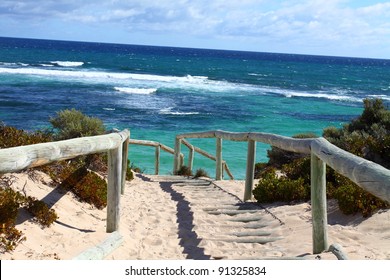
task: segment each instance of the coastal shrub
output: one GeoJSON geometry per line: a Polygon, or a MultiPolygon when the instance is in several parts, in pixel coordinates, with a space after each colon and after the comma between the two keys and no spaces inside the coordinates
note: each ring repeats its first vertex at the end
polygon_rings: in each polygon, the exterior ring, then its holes
{"type": "Polygon", "coordinates": [[[23,199],[22,195],[20,193],[16,192],[9,188],[4,189],[1,186],[0,191],[0,252],[8,252],[14,250],[19,243],[25,240],[25,237],[23,237],[23,233],[15,228],[16,218],[23,199]]]}
{"type": "Polygon", "coordinates": [[[194,178],[207,177],[209,178],[210,177],[209,175],[204,169],[200,168],[198,169],[197,169],[195,173],[194,178]]]}
{"type": "Polygon", "coordinates": [[[74,193],[79,200],[94,205],[96,208],[101,209],[105,207],[107,203],[107,182],[94,172],[90,171],[81,163],[71,163],[63,169],[59,175],[56,179],[60,184],[60,188],[61,187],[74,193]]]}
{"type": "Polygon", "coordinates": [[[130,160],[128,159],[127,158],[126,175],[126,180],[130,181],[134,179],[134,174],[131,168],[130,160]]]}
{"type": "Polygon", "coordinates": [[[38,200],[35,198],[29,196],[28,198],[27,196],[27,205],[26,209],[32,214],[39,224],[43,226],[44,227],[48,227],[58,219],[58,217],[55,211],[55,210],[49,208],[47,204],[45,202],[38,200]]]}
{"type": "Polygon", "coordinates": [[[192,171],[189,167],[185,166],[183,166],[177,171],[177,175],[182,176],[193,176],[192,171]]]}
{"type": "Polygon", "coordinates": [[[142,173],[140,174],[144,173],[144,170],[137,166],[133,163],[131,163],[130,168],[131,170],[137,173],[142,173]]]}
{"type": "Polygon", "coordinates": [[[263,177],[258,183],[253,191],[254,198],[259,202],[264,203],[269,203],[277,201],[286,202],[298,201],[307,200],[310,196],[310,186],[309,188],[304,184],[304,180],[300,178],[293,180],[283,176],[278,176],[275,169],[271,169],[265,173],[263,177]]]}
{"type": "Polygon", "coordinates": [[[346,177],[339,174],[333,171],[333,178],[327,182],[327,188],[333,190],[332,197],[336,199],[338,202],[339,207],[342,212],[346,214],[352,214],[361,213],[365,217],[371,216],[374,212],[380,209],[384,209],[390,207],[389,203],[381,200],[363,189],[354,183],[346,177]]]}
{"type": "Polygon", "coordinates": [[[18,192],[16,192],[13,190],[9,188],[4,189],[0,187],[0,224],[15,224],[18,212],[18,211],[24,200],[23,196],[18,192]]]}
{"type": "Polygon", "coordinates": [[[390,168],[390,112],[381,99],[364,99],[364,109],[361,115],[349,123],[338,129],[333,127],[327,128],[323,131],[323,137],[335,145],[354,154],[375,162],[382,165],[387,168],[390,168]]]}
{"type": "MultiPolygon", "coordinates": [[[[306,156],[306,155],[299,153],[288,151],[278,148],[274,146],[271,146],[271,150],[268,150],[267,153],[268,159],[269,157],[268,165],[278,168],[282,168],[282,165],[289,163],[292,161],[306,156]]],[[[294,138],[303,139],[308,138],[317,138],[318,136],[312,133],[305,133],[303,134],[298,134],[291,137],[294,138]]]]}
{"type": "Polygon", "coordinates": [[[293,180],[302,179],[305,185],[310,185],[311,181],[311,175],[310,177],[311,169],[311,160],[310,156],[306,156],[301,158],[300,158],[293,161],[288,164],[283,165],[281,169],[281,173],[285,175],[288,178],[293,180]]]}
{"type": "Polygon", "coordinates": [[[26,240],[26,237],[22,235],[24,234],[22,232],[15,228],[14,224],[2,223],[0,227],[0,253],[8,252],[12,251],[16,248],[18,244],[26,240]]]}
{"type": "Polygon", "coordinates": [[[30,196],[26,196],[17,191],[15,191],[4,184],[4,180],[2,180],[0,188],[0,252],[8,252],[14,250],[18,244],[27,239],[22,232],[15,228],[16,221],[19,209],[23,207],[27,209],[33,216],[37,223],[45,227],[50,226],[58,217],[54,210],[50,210],[48,206],[44,202],[30,196]]]}
{"type": "Polygon", "coordinates": [[[78,183],[73,186],[72,192],[76,194],[81,200],[93,205],[99,209],[103,209],[107,204],[107,185],[106,181],[97,175],[98,174],[88,171],[81,179],[78,183]]]}
{"type": "Polygon", "coordinates": [[[57,139],[61,140],[75,138],[80,137],[100,135],[105,132],[105,128],[102,121],[100,119],[84,115],[82,112],[75,109],[68,109],[57,112],[56,116],[51,118],[49,120],[52,125],[57,131],[57,139]]]}
{"type": "Polygon", "coordinates": [[[260,162],[255,164],[254,177],[256,179],[260,179],[267,170],[269,168],[273,168],[268,163],[262,162],[260,162]]]}
{"type": "Polygon", "coordinates": [[[0,122],[0,148],[7,148],[25,145],[28,145],[40,143],[49,142],[53,139],[50,133],[46,131],[42,131],[28,132],[10,126],[6,126],[4,123],[0,122]]]}
{"type": "MultiPolygon", "coordinates": [[[[386,108],[381,100],[364,100],[364,113],[348,124],[346,124],[341,128],[330,127],[323,130],[323,135],[328,141],[341,148],[354,154],[376,162],[390,169],[390,111],[386,108]]],[[[256,165],[256,176],[261,179],[253,192],[255,197],[259,202],[290,201],[289,195],[283,195],[292,191],[287,188],[294,186],[302,199],[310,199],[310,157],[304,156],[299,156],[273,147],[268,153],[270,159],[268,163],[260,163],[256,165]],[[277,176],[275,168],[279,170],[281,176],[277,176]],[[302,186],[298,186],[297,182],[301,182],[302,186]],[[302,187],[306,191],[302,192],[302,187]]],[[[367,192],[354,183],[349,179],[339,174],[331,168],[327,167],[326,182],[327,180],[327,197],[336,199],[342,212],[346,214],[351,214],[360,213],[365,217],[369,216],[379,209],[390,208],[389,203],[383,201],[367,192]]],[[[297,196],[293,196],[292,200],[297,200],[297,196]]]]}

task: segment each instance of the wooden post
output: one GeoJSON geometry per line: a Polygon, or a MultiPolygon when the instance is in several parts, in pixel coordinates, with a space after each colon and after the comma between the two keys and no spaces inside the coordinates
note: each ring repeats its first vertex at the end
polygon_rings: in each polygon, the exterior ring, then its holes
{"type": "Polygon", "coordinates": [[[107,226],[106,231],[109,233],[119,230],[120,210],[120,202],[122,171],[121,173],[122,165],[122,145],[119,145],[119,148],[108,150],[108,178],[107,201],[107,226]]]}
{"type": "Polygon", "coordinates": [[[222,180],[222,171],[223,173],[222,164],[222,138],[216,138],[216,180],[222,180]]]}
{"type": "Polygon", "coordinates": [[[313,254],[318,254],[328,249],[327,226],[327,212],[326,189],[326,164],[313,153],[311,153],[311,198],[313,233],[313,254]]]}
{"type": "Polygon", "coordinates": [[[122,147],[122,171],[121,190],[121,194],[123,195],[125,190],[126,178],[126,174],[128,166],[128,155],[129,141],[129,137],[123,142],[122,147]]]}
{"type": "Polygon", "coordinates": [[[181,139],[179,138],[175,138],[174,158],[173,174],[176,176],[180,168],[180,164],[181,158],[180,160],[181,148],[181,139]]]}
{"type": "Polygon", "coordinates": [[[244,201],[250,200],[252,197],[252,193],[254,181],[255,158],[256,150],[256,141],[252,140],[248,140],[247,162],[246,171],[245,188],[244,197],[244,201]]]}
{"type": "Polygon", "coordinates": [[[180,157],[180,165],[179,169],[181,169],[184,165],[184,156],[181,152],[180,157]]]}
{"type": "Polygon", "coordinates": [[[160,157],[160,145],[159,145],[155,147],[155,175],[158,175],[159,173],[160,157]]]}
{"type": "Polygon", "coordinates": [[[192,145],[189,151],[188,166],[191,171],[192,171],[193,167],[194,157],[194,153],[195,151],[193,146],[192,145]]]}

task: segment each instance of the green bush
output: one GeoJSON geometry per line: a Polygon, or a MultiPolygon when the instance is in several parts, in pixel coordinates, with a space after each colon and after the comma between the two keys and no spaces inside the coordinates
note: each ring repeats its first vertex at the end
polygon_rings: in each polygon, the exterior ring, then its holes
{"type": "MultiPolygon", "coordinates": [[[[71,191],[82,201],[89,203],[100,209],[105,208],[107,201],[107,182],[92,171],[98,172],[103,174],[107,172],[107,153],[76,157],[78,158],[70,160],[57,162],[36,168],[48,174],[49,174],[55,184],[62,186],[71,191]]],[[[77,137],[98,135],[104,133],[105,129],[101,120],[83,115],[81,112],[72,109],[58,112],[56,117],[49,120],[57,131],[57,135],[53,136],[53,133],[40,131],[30,133],[22,130],[7,126],[0,122],[0,148],[6,148],[52,141],[77,137]]],[[[43,202],[31,197],[26,197],[18,192],[14,192],[9,188],[0,188],[0,250],[6,251],[13,250],[19,242],[25,239],[22,233],[15,228],[15,222],[19,207],[25,207],[33,216],[35,221],[44,227],[49,226],[58,218],[54,210],[52,210],[43,202]]],[[[131,161],[127,160],[126,180],[133,180],[133,173],[129,165],[131,161]]]]}
{"type": "Polygon", "coordinates": [[[127,163],[126,176],[126,180],[130,181],[134,179],[134,174],[131,168],[130,160],[128,159],[127,158],[127,163]]]}
{"type": "Polygon", "coordinates": [[[24,237],[22,232],[17,229],[16,229],[14,224],[5,223],[1,223],[3,224],[0,224],[0,251],[1,253],[5,252],[9,252],[14,250],[18,244],[26,240],[26,237],[24,237]]]}
{"type": "Polygon", "coordinates": [[[107,204],[107,184],[105,180],[101,178],[95,173],[88,171],[81,179],[77,184],[75,184],[72,190],[81,200],[93,205],[99,209],[103,209],[107,204]]]}
{"type": "Polygon", "coordinates": [[[67,109],[56,113],[58,114],[54,117],[50,118],[50,122],[57,131],[57,139],[63,140],[64,139],[68,139],[80,137],[100,135],[105,132],[105,128],[102,121],[100,119],[91,117],[85,115],[81,112],[77,110],[73,109],[69,110],[67,109]]]}
{"type": "MultiPolygon", "coordinates": [[[[272,149],[267,151],[267,155],[269,159],[268,165],[273,167],[280,168],[285,164],[292,162],[293,160],[301,158],[306,156],[303,154],[287,151],[273,146],[270,148],[272,149]]],[[[317,138],[318,136],[312,133],[306,133],[304,134],[298,134],[291,137],[294,138],[303,139],[310,138],[317,138]]]]}
{"type": "Polygon", "coordinates": [[[40,131],[32,132],[30,133],[13,127],[7,126],[0,122],[0,148],[7,148],[25,145],[28,145],[40,143],[49,142],[53,140],[52,135],[48,132],[40,131]]]}
{"type": "MultiPolygon", "coordinates": [[[[337,173],[334,173],[335,185],[333,196],[338,202],[341,211],[346,214],[352,214],[361,213],[365,217],[371,216],[374,212],[380,209],[388,208],[390,206],[389,203],[383,201],[374,196],[363,189],[357,185],[347,178],[337,173]]],[[[327,186],[328,188],[333,182],[330,181],[327,186]]]]}
{"type": "Polygon", "coordinates": [[[95,173],[90,171],[80,162],[72,162],[62,170],[55,179],[57,180],[61,187],[74,193],[79,200],[93,205],[97,208],[100,209],[104,208],[107,204],[107,184],[105,180],[95,173]]]}
{"type": "Polygon", "coordinates": [[[193,176],[192,171],[189,167],[185,166],[183,166],[177,171],[177,175],[182,176],[193,176]]]}
{"type": "Polygon", "coordinates": [[[258,183],[253,191],[254,198],[261,203],[269,203],[277,201],[286,202],[298,201],[307,200],[310,196],[310,187],[307,187],[304,183],[304,181],[301,177],[296,180],[292,180],[283,176],[278,176],[275,169],[269,169],[264,175],[262,179],[258,183]]]}
{"type": "Polygon", "coordinates": [[[255,179],[259,179],[262,178],[265,173],[269,171],[269,169],[274,169],[274,167],[273,167],[267,163],[261,162],[255,164],[254,177],[255,179]]]}
{"type": "MultiPolygon", "coordinates": [[[[388,168],[390,167],[390,111],[386,109],[381,100],[365,100],[363,114],[340,129],[333,127],[325,128],[322,135],[335,145],[354,154],[376,162],[388,168]]],[[[268,153],[269,162],[257,164],[255,170],[260,181],[253,192],[256,199],[260,202],[265,202],[301,200],[310,199],[310,157],[284,151],[273,147],[268,153]],[[283,176],[278,179],[274,168],[278,168],[283,176]]],[[[389,204],[374,196],[364,190],[347,178],[339,174],[327,166],[327,198],[335,198],[338,202],[341,211],[347,214],[361,213],[365,218],[379,209],[389,208],[389,204]]],[[[312,135],[294,136],[300,138],[315,137],[312,135]]]]}
{"type": "Polygon", "coordinates": [[[1,186],[0,189],[0,224],[15,224],[19,208],[20,208],[24,201],[24,197],[18,192],[16,192],[10,188],[5,188],[4,190],[1,186]]]}
{"type": "Polygon", "coordinates": [[[209,178],[210,177],[209,175],[204,169],[200,168],[201,169],[197,169],[195,173],[194,178],[207,177],[209,178]]]}
{"type": "Polygon", "coordinates": [[[44,227],[48,227],[58,219],[58,217],[56,213],[53,209],[50,209],[46,203],[35,198],[29,196],[28,198],[27,196],[27,209],[34,217],[37,221],[38,223],[44,227]]]}
{"type": "Polygon", "coordinates": [[[15,225],[19,209],[25,207],[33,216],[39,224],[45,227],[50,226],[58,217],[54,210],[50,210],[45,203],[30,196],[25,196],[18,192],[8,187],[0,187],[0,252],[8,252],[14,250],[18,244],[26,239],[21,231],[15,228],[15,225]]]}
{"type": "Polygon", "coordinates": [[[341,148],[354,154],[375,162],[382,165],[387,168],[390,168],[390,112],[385,106],[382,100],[378,99],[366,99],[364,102],[364,110],[361,116],[357,118],[350,123],[345,125],[339,129],[332,127],[324,129],[323,135],[328,141],[341,148]]]}

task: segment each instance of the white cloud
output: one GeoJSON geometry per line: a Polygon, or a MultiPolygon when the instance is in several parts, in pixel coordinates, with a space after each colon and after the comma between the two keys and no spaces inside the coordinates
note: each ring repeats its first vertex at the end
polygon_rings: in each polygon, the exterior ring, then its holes
{"type": "Polygon", "coordinates": [[[12,19],[14,23],[20,22],[20,26],[29,22],[41,22],[41,29],[48,28],[46,21],[62,20],[71,28],[82,28],[85,24],[96,27],[115,26],[129,32],[141,32],[145,34],[164,34],[168,36],[181,35],[208,38],[210,42],[218,40],[232,40],[245,42],[255,45],[268,45],[287,49],[289,45],[293,48],[307,48],[311,46],[318,48],[322,46],[331,48],[336,45],[347,47],[351,45],[362,48],[375,43],[390,45],[390,1],[314,0],[179,0],[113,0],[109,1],[89,0],[1,0],[0,5],[0,17],[12,19]]]}

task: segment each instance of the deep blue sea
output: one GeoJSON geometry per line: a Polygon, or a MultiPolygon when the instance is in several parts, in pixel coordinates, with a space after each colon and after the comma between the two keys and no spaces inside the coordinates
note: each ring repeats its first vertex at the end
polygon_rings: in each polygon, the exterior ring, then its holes
{"type": "MultiPolygon", "coordinates": [[[[107,128],[130,129],[132,138],[158,141],[172,147],[175,135],[179,133],[220,129],[235,132],[266,132],[290,136],[299,133],[313,132],[320,136],[324,127],[333,126],[340,127],[361,113],[364,98],[380,97],[390,105],[390,60],[377,60],[371,59],[231,51],[111,44],[6,38],[0,38],[0,120],[8,125],[27,130],[32,130],[50,127],[49,120],[57,111],[68,108],[75,108],[103,120],[107,128]]],[[[224,141],[223,156],[237,179],[245,176],[246,143],[224,141]]],[[[150,147],[131,146],[129,155],[131,162],[148,173],[154,173],[154,149],[150,147]]],[[[206,169],[210,175],[214,175],[214,163],[196,154],[195,169],[201,167],[206,169]]],[[[162,153],[161,172],[167,174],[172,172],[172,158],[170,154],[162,153]]],[[[215,139],[191,141],[211,153],[215,152],[215,139]]],[[[266,145],[257,145],[257,161],[266,161],[266,145]]]]}

